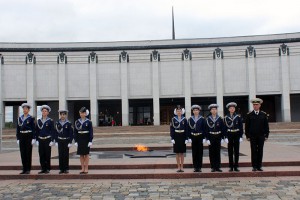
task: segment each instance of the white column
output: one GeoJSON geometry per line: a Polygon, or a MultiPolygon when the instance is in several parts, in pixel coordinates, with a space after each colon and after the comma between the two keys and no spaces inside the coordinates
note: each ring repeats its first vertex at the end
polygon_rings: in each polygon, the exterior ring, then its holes
{"type": "Polygon", "coordinates": [[[190,50],[187,49],[183,51],[182,56],[182,66],[184,70],[184,87],[185,103],[185,107],[186,115],[185,113],[186,118],[189,118],[191,115],[191,67],[192,63],[191,60],[192,58],[190,50]]]}
{"type": "Polygon", "coordinates": [[[248,79],[249,97],[249,102],[248,106],[249,110],[252,110],[252,105],[250,101],[252,99],[256,97],[256,68],[255,61],[256,53],[255,49],[251,46],[249,46],[248,48],[247,46],[246,53],[247,61],[248,79]]]}
{"type": "Polygon", "coordinates": [[[152,67],[152,86],[153,104],[153,115],[154,125],[160,125],[160,113],[159,92],[159,67],[160,55],[157,50],[153,51],[151,55],[152,67]]]}
{"type": "Polygon", "coordinates": [[[216,73],[216,90],[217,102],[216,102],[219,106],[218,110],[218,114],[221,116],[224,116],[223,101],[223,64],[223,52],[220,48],[216,48],[214,52],[215,67],[216,73]]]}
{"type": "Polygon", "coordinates": [[[290,96],[290,81],[289,62],[289,49],[286,44],[282,44],[280,47],[279,51],[280,51],[281,70],[282,88],[282,94],[281,105],[282,121],[285,122],[291,122],[291,115],[290,96]]]}
{"type": "Polygon", "coordinates": [[[98,110],[97,91],[97,55],[93,52],[91,52],[89,58],[89,70],[90,68],[89,74],[89,78],[90,82],[89,86],[90,90],[90,117],[94,127],[98,126],[98,121],[99,123],[98,116],[98,110]]]}
{"type": "Polygon", "coordinates": [[[66,81],[67,77],[66,72],[66,65],[67,61],[66,58],[67,58],[65,54],[64,53],[60,53],[58,56],[57,62],[58,64],[59,86],[58,88],[59,92],[59,110],[68,109],[67,106],[67,102],[66,98],[67,92],[66,81]]]}
{"type": "Polygon", "coordinates": [[[119,57],[120,64],[121,78],[121,92],[122,110],[122,126],[128,126],[129,124],[129,110],[128,91],[128,67],[129,57],[127,53],[128,52],[122,51],[119,57]]]}
{"type": "Polygon", "coordinates": [[[27,71],[26,73],[26,77],[27,85],[26,83],[27,95],[27,103],[29,103],[32,107],[30,110],[30,115],[34,116],[35,117],[37,116],[37,112],[36,111],[37,107],[35,99],[36,99],[36,89],[35,84],[36,86],[35,75],[35,58],[34,54],[30,52],[26,57],[26,67],[27,71]]]}

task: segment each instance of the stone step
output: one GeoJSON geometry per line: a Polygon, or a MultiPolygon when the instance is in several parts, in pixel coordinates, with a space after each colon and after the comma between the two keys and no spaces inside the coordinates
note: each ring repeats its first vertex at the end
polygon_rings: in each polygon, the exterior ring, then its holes
{"type": "Polygon", "coordinates": [[[204,168],[201,173],[197,173],[193,172],[193,169],[189,168],[184,169],[184,172],[180,173],[176,173],[176,168],[168,169],[121,169],[123,170],[115,169],[110,169],[96,170],[90,169],[88,174],[83,175],[79,174],[80,170],[70,170],[70,174],[58,174],[58,170],[52,170],[50,174],[38,174],[38,170],[32,170],[30,175],[19,175],[20,170],[0,170],[0,180],[27,179],[50,179],[54,180],[73,179],[173,179],[196,178],[224,178],[247,177],[268,177],[291,176],[300,176],[300,166],[287,167],[279,166],[277,167],[265,167],[263,172],[252,172],[252,167],[241,167],[239,172],[228,172],[229,169],[223,168],[223,172],[210,172],[210,168],[204,168]]]}
{"type": "MultiPolygon", "coordinates": [[[[166,163],[162,163],[164,164],[107,164],[89,165],[89,169],[94,170],[107,170],[111,169],[118,170],[125,170],[146,169],[171,169],[176,168],[176,164],[166,163]]],[[[300,161],[291,161],[287,162],[264,162],[263,165],[265,167],[300,167],[300,161]]],[[[16,166],[8,165],[6,166],[2,164],[0,167],[0,171],[22,170],[22,166],[16,166]]],[[[247,168],[251,167],[251,163],[249,162],[242,162],[238,165],[242,168],[247,168]]],[[[81,165],[70,165],[70,170],[77,170],[81,169],[81,165]]],[[[184,168],[192,169],[194,165],[190,164],[184,164],[184,168]]],[[[35,165],[31,167],[34,170],[39,170],[41,166],[35,165]]],[[[208,163],[203,163],[203,168],[210,168],[210,164],[208,163]]],[[[59,165],[53,165],[51,166],[53,170],[57,170],[59,169],[59,165]]],[[[226,163],[222,163],[222,167],[224,168],[228,168],[230,164],[226,163]]]]}

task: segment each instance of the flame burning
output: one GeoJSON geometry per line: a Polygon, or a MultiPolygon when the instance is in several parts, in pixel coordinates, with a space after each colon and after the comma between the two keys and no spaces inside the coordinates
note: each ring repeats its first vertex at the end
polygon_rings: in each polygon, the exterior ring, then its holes
{"type": "Polygon", "coordinates": [[[149,151],[149,148],[144,145],[138,144],[136,145],[135,146],[135,150],[139,151],[140,152],[144,152],[149,151]]]}

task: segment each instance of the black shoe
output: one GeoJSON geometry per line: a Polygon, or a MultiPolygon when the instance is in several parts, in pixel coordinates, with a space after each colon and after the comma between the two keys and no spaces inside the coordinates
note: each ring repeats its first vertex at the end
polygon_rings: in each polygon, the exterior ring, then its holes
{"type": "Polygon", "coordinates": [[[198,172],[202,172],[201,167],[198,172]]]}
{"type": "Polygon", "coordinates": [[[67,170],[64,171],[65,174],[69,174],[69,171],[67,170]]]}
{"type": "Polygon", "coordinates": [[[45,170],[44,172],[45,174],[49,174],[50,172],[50,170],[45,170]]]}
{"type": "Polygon", "coordinates": [[[215,169],[211,169],[211,172],[215,172],[216,170],[215,169]]]}
{"type": "Polygon", "coordinates": [[[64,172],[65,171],[60,171],[59,174],[63,174],[64,172]]]}
{"type": "Polygon", "coordinates": [[[223,171],[219,168],[215,170],[218,172],[222,172],[223,171]]]}
{"type": "Polygon", "coordinates": [[[184,172],[185,171],[181,169],[180,172],[184,172]]]}
{"type": "Polygon", "coordinates": [[[255,168],[252,169],[253,173],[254,172],[258,170],[255,168]]]}
{"type": "Polygon", "coordinates": [[[263,169],[261,168],[256,169],[259,171],[263,171],[263,169]]]}
{"type": "Polygon", "coordinates": [[[198,168],[197,170],[195,167],[194,172],[198,172],[198,168]]]}
{"type": "Polygon", "coordinates": [[[30,171],[25,171],[24,174],[30,174],[30,171]]]}
{"type": "Polygon", "coordinates": [[[236,168],[235,166],[234,171],[239,172],[240,172],[240,171],[237,166],[236,168]]]}
{"type": "Polygon", "coordinates": [[[229,168],[229,172],[233,172],[233,168],[229,168]]]}
{"type": "Polygon", "coordinates": [[[41,171],[37,173],[39,174],[44,174],[45,172],[45,170],[41,170],[41,171]]]}

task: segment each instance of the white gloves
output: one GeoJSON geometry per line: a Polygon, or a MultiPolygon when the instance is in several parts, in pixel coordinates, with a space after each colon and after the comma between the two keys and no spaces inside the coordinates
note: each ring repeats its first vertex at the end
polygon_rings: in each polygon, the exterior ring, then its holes
{"type": "Polygon", "coordinates": [[[239,140],[240,143],[244,141],[243,140],[241,137],[239,140]]]}
{"type": "Polygon", "coordinates": [[[72,144],[70,142],[68,145],[68,148],[72,147],[72,144]]]}
{"type": "Polygon", "coordinates": [[[50,147],[54,145],[54,142],[51,141],[49,144],[50,147]]]}
{"type": "Polygon", "coordinates": [[[208,140],[205,142],[209,145],[211,145],[210,140],[208,140]]]}
{"type": "Polygon", "coordinates": [[[17,140],[17,144],[19,145],[19,140],[17,140]]]}
{"type": "Polygon", "coordinates": [[[171,141],[172,144],[175,144],[175,140],[173,138],[171,141]]]}
{"type": "Polygon", "coordinates": [[[36,146],[39,146],[39,141],[36,141],[36,146]]]}
{"type": "Polygon", "coordinates": [[[221,144],[225,143],[224,142],[224,139],[221,139],[221,144]]]}
{"type": "Polygon", "coordinates": [[[58,143],[56,142],[55,141],[55,146],[58,147],[58,143]]]}
{"type": "Polygon", "coordinates": [[[192,140],[190,139],[187,140],[189,141],[187,142],[192,143],[192,140]]]}
{"type": "Polygon", "coordinates": [[[92,142],[89,142],[88,145],[88,147],[92,146],[92,142]]]}
{"type": "Polygon", "coordinates": [[[188,142],[188,140],[185,140],[185,144],[189,143],[188,142]]]}
{"type": "Polygon", "coordinates": [[[33,138],[31,143],[32,145],[36,143],[36,140],[34,139],[33,138]]]}
{"type": "Polygon", "coordinates": [[[204,138],[202,141],[203,144],[207,142],[208,141],[204,138]]]}
{"type": "Polygon", "coordinates": [[[74,144],[77,148],[78,147],[78,143],[77,142],[74,144]]]}
{"type": "Polygon", "coordinates": [[[225,138],[224,142],[225,140],[225,143],[229,144],[227,143],[229,143],[228,138],[225,138]]]}

